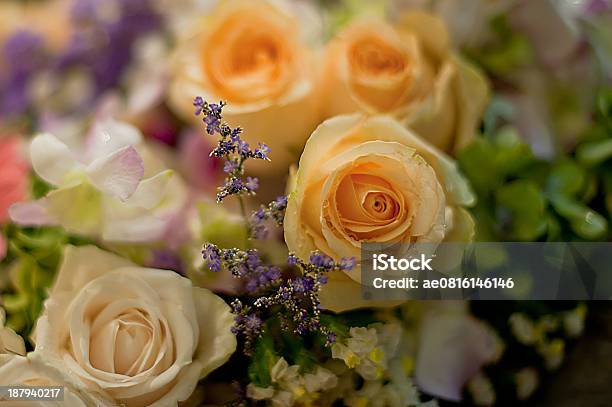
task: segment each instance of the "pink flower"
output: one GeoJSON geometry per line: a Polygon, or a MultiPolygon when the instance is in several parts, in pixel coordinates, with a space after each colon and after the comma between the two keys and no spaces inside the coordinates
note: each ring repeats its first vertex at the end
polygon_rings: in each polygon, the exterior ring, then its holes
{"type": "Polygon", "coordinates": [[[8,208],[14,203],[26,199],[27,187],[27,178],[29,167],[21,152],[20,143],[19,139],[13,137],[8,138],[0,138],[0,223],[6,222],[8,218],[8,208]]]}
{"type": "Polygon", "coordinates": [[[7,243],[3,235],[0,234],[0,261],[2,261],[6,255],[7,249],[7,243]]]}
{"type": "MultiPolygon", "coordinates": [[[[0,224],[6,222],[8,217],[8,209],[13,203],[26,199],[27,183],[28,165],[21,154],[20,147],[20,141],[14,137],[8,138],[0,138],[0,224]]],[[[6,255],[7,247],[7,243],[4,236],[0,235],[0,262],[6,255]]]]}

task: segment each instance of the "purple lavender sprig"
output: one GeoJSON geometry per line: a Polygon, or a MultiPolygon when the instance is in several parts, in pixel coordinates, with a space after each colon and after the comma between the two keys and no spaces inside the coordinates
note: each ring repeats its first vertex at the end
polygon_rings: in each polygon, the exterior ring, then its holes
{"type": "Polygon", "coordinates": [[[280,283],[281,277],[281,269],[277,266],[265,264],[260,257],[259,253],[256,249],[242,250],[234,248],[228,249],[221,249],[213,244],[207,243],[202,250],[203,257],[209,270],[215,272],[220,271],[222,267],[230,271],[235,278],[242,278],[245,282],[245,289],[250,294],[256,294],[276,284],[280,283]]]}
{"type": "Polygon", "coordinates": [[[201,97],[196,97],[193,102],[196,116],[203,116],[202,120],[206,126],[206,132],[210,135],[218,135],[218,143],[211,153],[211,156],[224,159],[224,172],[227,174],[223,185],[218,188],[217,195],[217,202],[219,203],[229,196],[234,195],[240,196],[245,195],[254,195],[259,186],[259,180],[254,177],[244,177],[244,164],[249,159],[269,160],[268,155],[271,149],[266,145],[260,142],[257,148],[252,149],[247,142],[240,137],[242,131],[241,127],[231,128],[223,119],[222,110],[226,103],[221,101],[217,104],[210,104],[201,97]]]}
{"type": "Polygon", "coordinates": [[[246,304],[237,298],[232,304],[232,311],[236,316],[233,332],[245,338],[245,354],[250,354],[252,345],[263,331],[263,321],[273,316],[279,318],[282,329],[300,335],[315,333],[322,335],[329,347],[335,340],[335,334],[322,324],[320,318],[322,309],[319,298],[319,293],[323,285],[327,283],[327,274],[333,271],[346,271],[355,267],[355,258],[344,258],[339,262],[335,262],[331,257],[319,252],[313,252],[307,262],[290,253],[287,262],[287,272],[290,268],[299,270],[298,276],[284,278],[280,268],[263,262],[257,250],[221,249],[212,244],[206,244],[203,250],[203,256],[210,271],[219,271],[222,267],[231,271],[233,276],[246,280],[245,289],[250,295],[250,303],[246,304]]]}
{"type": "Polygon", "coordinates": [[[266,206],[262,204],[259,209],[253,212],[250,218],[250,227],[251,237],[257,239],[264,239],[268,236],[269,230],[266,224],[272,221],[277,227],[282,227],[287,206],[288,200],[287,196],[280,196],[266,206]]]}

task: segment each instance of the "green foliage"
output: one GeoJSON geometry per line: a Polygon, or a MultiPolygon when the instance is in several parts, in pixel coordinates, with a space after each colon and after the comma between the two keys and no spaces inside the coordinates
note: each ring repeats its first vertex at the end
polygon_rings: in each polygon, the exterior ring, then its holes
{"type": "Polygon", "coordinates": [[[477,239],[484,241],[585,240],[604,240],[609,237],[609,225],[612,207],[612,90],[602,90],[599,96],[593,124],[573,153],[558,158],[552,161],[543,161],[536,158],[527,144],[522,141],[514,129],[505,127],[491,132],[485,137],[479,137],[459,154],[458,159],[461,169],[471,182],[478,197],[478,202],[473,212],[477,220],[477,239]]]}
{"type": "Polygon", "coordinates": [[[270,372],[279,357],[275,352],[274,339],[269,329],[265,329],[262,333],[255,345],[250,363],[248,369],[248,373],[249,381],[259,387],[266,387],[270,386],[271,382],[270,372]]]}
{"type": "Polygon", "coordinates": [[[8,277],[8,287],[1,287],[2,306],[6,309],[8,318],[7,324],[26,338],[29,334],[42,309],[43,303],[47,296],[47,292],[53,281],[56,271],[59,266],[65,244],[72,244],[77,245],[91,243],[86,240],[68,236],[62,228],[19,228],[15,226],[7,226],[5,232],[10,243],[8,255],[0,269],[0,274],[8,277]]]}
{"type": "Polygon", "coordinates": [[[509,76],[521,67],[530,65],[533,59],[533,51],[528,39],[523,35],[513,30],[508,23],[506,15],[499,15],[491,20],[490,25],[494,38],[491,42],[482,48],[466,51],[469,57],[475,61],[493,75],[501,77],[509,76]]]}

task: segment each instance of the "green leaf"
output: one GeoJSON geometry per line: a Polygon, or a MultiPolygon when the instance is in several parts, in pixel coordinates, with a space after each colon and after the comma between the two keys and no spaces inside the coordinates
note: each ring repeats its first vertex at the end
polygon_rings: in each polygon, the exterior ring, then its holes
{"type": "Polygon", "coordinates": [[[309,351],[302,337],[283,331],[281,334],[281,338],[283,342],[283,349],[282,353],[285,357],[290,365],[299,365],[301,373],[312,371],[316,364],[316,359],[314,354],[309,351]]]}
{"type": "Polygon", "coordinates": [[[586,172],[574,162],[566,160],[554,166],[548,178],[546,188],[547,193],[551,195],[560,195],[570,197],[576,197],[582,192],[586,184],[586,172]]]}
{"type": "Polygon", "coordinates": [[[607,232],[608,225],[606,219],[601,215],[590,208],[567,196],[559,194],[550,196],[550,200],[556,212],[569,221],[571,228],[576,234],[582,238],[590,240],[595,240],[603,238],[607,232]]]}
{"type": "Polygon", "coordinates": [[[609,139],[585,143],[578,147],[576,154],[578,161],[584,165],[591,167],[598,165],[611,158],[612,158],[612,138],[609,139]]]}
{"type": "Polygon", "coordinates": [[[477,138],[459,153],[458,157],[458,161],[462,171],[467,177],[478,194],[482,194],[497,187],[502,182],[502,177],[496,164],[492,157],[495,157],[496,153],[495,149],[489,141],[483,138],[477,138]]]}
{"type": "Polygon", "coordinates": [[[537,239],[545,233],[547,225],[545,214],[546,203],[539,187],[533,182],[526,180],[518,180],[507,184],[499,188],[496,194],[497,201],[500,206],[507,209],[511,215],[509,238],[521,241],[532,241],[537,239]]]}
{"type": "Polygon", "coordinates": [[[251,360],[248,369],[248,374],[249,380],[257,386],[262,387],[268,387],[271,383],[270,371],[279,358],[275,353],[274,340],[268,329],[265,329],[255,344],[251,360]]]}
{"type": "Polygon", "coordinates": [[[603,188],[605,192],[605,196],[604,201],[605,199],[606,208],[608,212],[608,217],[612,219],[612,171],[607,171],[609,172],[604,172],[603,179],[603,188]]]}
{"type": "Polygon", "coordinates": [[[534,162],[533,154],[529,145],[522,141],[514,128],[506,127],[498,131],[493,138],[497,153],[495,157],[496,164],[504,176],[511,175],[523,169],[528,165],[534,162]]]}
{"type": "Polygon", "coordinates": [[[53,189],[53,186],[49,184],[39,177],[32,173],[31,180],[31,194],[33,199],[38,199],[43,197],[49,192],[53,189]]]}
{"type": "Polygon", "coordinates": [[[326,314],[323,314],[320,316],[321,324],[326,327],[337,336],[337,339],[341,340],[345,339],[349,337],[349,328],[338,316],[326,314]]]}

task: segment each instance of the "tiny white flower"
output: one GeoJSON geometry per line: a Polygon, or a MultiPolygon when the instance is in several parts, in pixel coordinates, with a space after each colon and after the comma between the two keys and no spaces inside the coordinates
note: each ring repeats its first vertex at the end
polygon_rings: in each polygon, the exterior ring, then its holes
{"type": "Polygon", "coordinates": [[[491,382],[488,377],[481,373],[479,373],[471,379],[468,383],[467,387],[473,399],[475,404],[479,406],[490,406],[494,405],[496,398],[495,392],[491,382]]]}
{"type": "Polygon", "coordinates": [[[535,343],[538,339],[538,335],[533,321],[528,318],[525,314],[519,313],[514,313],[509,317],[509,322],[512,332],[516,338],[519,342],[525,345],[530,345],[535,343]]]}
{"type": "Polygon", "coordinates": [[[564,356],[565,342],[561,339],[557,338],[550,341],[542,342],[538,347],[538,352],[544,359],[545,365],[548,370],[555,370],[560,367],[561,363],[563,362],[564,356]]]}
{"type": "Polygon", "coordinates": [[[367,354],[373,350],[377,343],[377,334],[376,330],[372,328],[358,327],[352,327],[350,330],[351,337],[347,340],[347,345],[350,350],[359,355],[367,354]]]}
{"type": "Polygon", "coordinates": [[[586,306],[583,304],[581,304],[573,310],[567,312],[564,316],[563,321],[563,325],[566,333],[569,337],[573,338],[577,337],[581,335],[584,329],[586,313],[586,306]]]}
{"type": "Polygon", "coordinates": [[[268,387],[264,388],[256,386],[252,383],[248,383],[246,394],[249,398],[256,400],[262,400],[271,399],[274,395],[275,391],[273,387],[268,387]]]}
{"type": "Polygon", "coordinates": [[[518,400],[527,400],[534,392],[536,390],[539,383],[539,378],[538,373],[536,369],[531,367],[527,367],[522,369],[515,374],[515,379],[517,387],[516,392],[518,400]]]}

